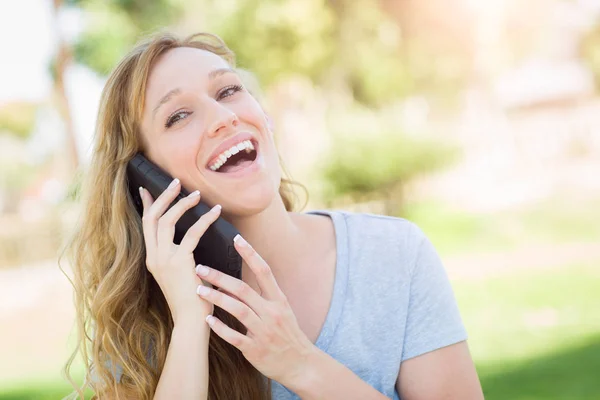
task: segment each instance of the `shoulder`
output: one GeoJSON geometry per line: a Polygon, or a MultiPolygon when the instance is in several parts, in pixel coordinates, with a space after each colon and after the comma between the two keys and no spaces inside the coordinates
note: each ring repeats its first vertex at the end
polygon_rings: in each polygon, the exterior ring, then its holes
{"type": "Polygon", "coordinates": [[[422,230],[413,222],[403,218],[367,213],[359,213],[342,210],[325,211],[335,222],[338,239],[345,240],[350,261],[358,261],[369,264],[369,269],[380,268],[391,268],[404,270],[410,274],[418,258],[418,254],[423,244],[427,239],[422,230]]]}
{"type": "Polygon", "coordinates": [[[415,250],[425,238],[425,236],[421,229],[413,222],[403,218],[367,213],[359,213],[344,211],[336,211],[344,220],[347,227],[347,232],[349,239],[354,239],[362,243],[373,245],[383,246],[405,250],[415,250]]]}

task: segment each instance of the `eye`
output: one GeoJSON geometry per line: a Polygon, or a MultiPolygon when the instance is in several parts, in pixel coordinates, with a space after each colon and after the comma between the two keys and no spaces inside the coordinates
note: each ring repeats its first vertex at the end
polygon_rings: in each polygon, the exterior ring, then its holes
{"type": "Polygon", "coordinates": [[[237,92],[242,91],[243,87],[240,85],[236,84],[236,85],[227,86],[220,91],[217,96],[217,100],[220,100],[227,97],[231,96],[237,92]]]}
{"type": "Polygon", "coordinates": [[[176,112],[170,116],[168,118],[165,124],[165,128],[169,128],[174,124],[180,120],[186,118],[184,117],[188,115],[192,113],[191,112],[185,111],[178,111],[176,112]]]}

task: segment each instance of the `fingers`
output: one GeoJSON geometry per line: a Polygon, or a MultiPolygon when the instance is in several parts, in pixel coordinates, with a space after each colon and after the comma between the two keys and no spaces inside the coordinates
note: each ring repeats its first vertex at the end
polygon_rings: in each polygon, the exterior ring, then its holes
{"type": "Polygon", "coordinates": [[[181,241],[180,248],[185,251],[192,252],[196,247],[200,239],[212,223],[216,221],[220,214],[221,210],[221,205],[215,205],[211,210],[200,217],[188,230],[181,241]]]}
{"type": "Polygon", "coordinates": [[[210,282],[214,286],[218,287],[225,295],[238,300],[244,303],[249,307],[260,317],[264,310],[264,299],[253,289],[246,283],[229,275],[203,265],[198,265],[196,268],[197,275],[204,281],[210,282]]]}
{"type": "Polygon", "coordinates": [[[159,218],[163,215],[168,206],[175,198],[179,192],[180,188],[180,184],[178,179],[174,179],[167,189],[155,200],[153,200],[151,194],[145,189],[140,189],[140,194],[142,199],[143,207],[142,222],[145,240],[146,240],[146,247],[152,251],[156,248],[158,239],[157,232],[158,228],[157,227],[159,218]]]}
{"type": "Polygon", "coordinates": [[[210,315],[205,319],[213,331],[224,340],[238,349],[243,352],[250,347],[252,343],[251,339],[244,335],[232,329],[217,318],[211,315],[210,315]]]}
{"type": "Polygon", "coordinates": [[[257,278],[257,282],[265,299],[272,300],[284,300],[285,296],[279,287],[273,274],[269,266],[262,258],[242,236],[238,234],[234,239],[234,245],[237,251],[246,262],[257,278]]]}
{"type": "Polygon", "coordinates": [[[145,244],[147,251],[147,255],[150,250],[155,248],[157,239],[156,235],[156,231],[153,227],[151,221],[143,216],[147,214],[146,210],[150,208],[153,204],[153,200],[148,192],[144,188],[140,186],[139,188],[140,196],[142,201],[143,209],[142,222],[145,244]]]}
{"type": "Polygon", "coordinates": [[[197,294],[199,295],[205,300],[223,309],[240,321],[249,331],[256,333],[259,331],[261,324],[261,320],[254,311],[245,304],[219,291],[207,287],[203,285],[199,285],[197,288],[197,294]]]}
{"type": "Polygon", "coordinates": [[[164,243],[168,244],[172,244],[175,232],[175,225],[177,222],[186,211],[198,204],[200,197],[200,192],[197,190],[188,195],[188,196],[180,200],[163,215],[159,219],[158,223],[157,240],[159,245],[164,243]]]}

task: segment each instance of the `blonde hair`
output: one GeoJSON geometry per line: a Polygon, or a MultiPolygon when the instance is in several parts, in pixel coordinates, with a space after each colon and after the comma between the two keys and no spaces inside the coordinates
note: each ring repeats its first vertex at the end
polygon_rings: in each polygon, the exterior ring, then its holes
{"type": "MultiPolygon", "coordinates": [[[[169,307],[158,285],[145,266],[145,250],[141,221],[129,192],[126,172],[127,162],[142,148],[139,131],[147,81],[151,69],[158,58],[171,49],[182,47],[198,48],[217,54],[235,68],[235,55],[218,36],[202,32],[182,39],[163,32],[149,38],[132,49],[113,70],[103,90],[96,128],[95,146],[89,170],[84,178],[81,191],[82,215],[73,236],[63,254],[68,258],[73,274],[78,335],[77,346],[64,367],[64,372],[75,389],[71,396],[84,398],[83,391],[90,387],[99,397],[152,399],[164,365],[173,327],[169,307]],[[87,377],[81,386],[75,383],[70,374],[71,365],[78,354],[82,355],[87,377]],[[122,369],[122,377],[118,383],[112,369],[118,364],[122,369]]],[[[209,399],[220,400],[249,399],[270,399],[270,382],[251,365],[237,349],[213,334],[209,342],[209,399]]],[[[295,209],[293,181],[284,178],[281,182],[279,193],[288,211],[295,209]]],[[[245,334],[245,328],[232,316],[215,307],[215,314],[233,328],[245,334]]]]}

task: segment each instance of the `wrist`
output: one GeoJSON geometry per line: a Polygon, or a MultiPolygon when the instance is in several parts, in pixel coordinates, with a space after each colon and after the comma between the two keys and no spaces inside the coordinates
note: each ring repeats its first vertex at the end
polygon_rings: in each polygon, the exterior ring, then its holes
{"type": "Polygon", "coordinates": [[[304,356],[302,361],[297,364],[297,368],[292,372],[282,384],[294,392],[301,397],[307,396],[315,387],[315,385],[319,378],[320,372],[320,368],[324,363],[326,354],[321,351],[320,349],[313,345],[313,346],[304,356]]]}
{"type": "Polygon", "coordinates": [[[200,313],[190,315],[182,316],[174,320],[174,329],[193,330],[203,332],[210,332],[210,328],[205,320],[205,316],[200,313]]]}

